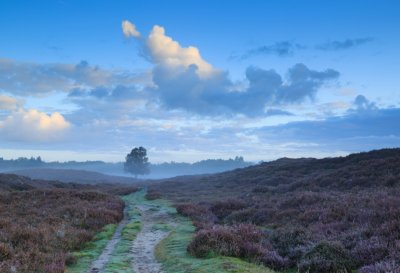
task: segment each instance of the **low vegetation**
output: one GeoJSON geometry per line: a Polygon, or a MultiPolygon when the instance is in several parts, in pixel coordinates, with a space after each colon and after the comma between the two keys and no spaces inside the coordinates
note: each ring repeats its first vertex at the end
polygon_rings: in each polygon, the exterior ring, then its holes
{"type": "Polygon", "coordinates": [[[100,256],[103,250],[106,246],[108,242],[112,237],[117,227],[117,224],[107,224],[99,233],[95,234],[91,241],[85,242],[82,247],[73,252],[68,255],[69,259],[66,260],[67,272],[70,273],[76,273],[87,272],[91,265],[94,260],[100,256]]]}
{"type": "Polygon", "coordinates": [[[339,273],[357,270],[361,273],[400,272],[400,149],[387,149],[368,153],[354,154],[346,157],[322,159],[283,159],[221,174],[206,176],[175,179],[153,186],[165,198],[174,200],[179,213],[192,219],[196,229],[196,234],[186,250],[195,257],[214,257],[218,255],[237,257],[255,263],[261,263],[270,268],[281,271],[292,270],[303,272],[339,273]]]}
{"type": "MultiPolygon", "coordinates": [[[[124,197],[128,204],[152,203],[156,209],[165,209],[174,220],[173,226],[169,223],[154,223],[154,229],[162,229],[172,232],[157,246],[156,255],[166,272],[273,272],[294,272],[337,273],[352,272],[367,273],[400,272],[400,149],[388,149],[339,158],[321,159],[283,159],[221,174],[193,177],[182,177],[149,185],[147,193],[143,191],[124,197]],[[174,201],[176,212],[163,198],[174,201]]],[[[138,191],[136,187],[103,184],[98,186],[35,180],[20,176],[0,174],[0,272],[64,272],[67,263],[73,272],[81,272],[82,261],[88,265],[100,252],[114,232],[116,225],[123,217],[124,202],[117,195],[138,191]]],[[[126,254],[132,241],[140,229],[140,214],[129,206],[129,222],[122,231],[121,239],[106,267],[106,272],[131,272],[131,258],[126,254]]]]}
{"type": "MultiPolygon", "coordinates": [[[[71,253],[82,248],[93,239],[96,233],[103,231],[96,236],[96,241],[106,241],[113,232],[113,228],[123,217],[124,202],[118,197],[106,192],[121,193],[120,189],[110,186],[99,187],[95,192],[92,186],[67,184],[58,182],[38,181],[14,175],[2,175],[0,177],[0,272],[35,273],[33,272],[48,273],[64,272],[66,265],[76,263],[76,257],[71,253]]],[[[121,189],[126,193],[137,190],[135,187],[121,189]]]]}
{"type": "MultiPolygon", "coordinates": [[[[154,225],[154,229],[160,229],[170,231],[169,235],[157,245],[155,252],[157,260],[162,264],[163,271],[167,273],[184,273],[188,272],[197,273],[209,272],[228,273],[273,273],[273,271],[261,265],[249,263],[240,259],[224,256],[216,252],[212,255],[209,255],[207,260],[188,253],[187,248],[191,243],[195,229],[191,220],[185,217],[179,215],[169,202],[160,199],[155,201],[141,200],[145,203],[155,205],[158,209],[167,211],[173,218],[173,223],[160,224],[154,225]]],[[[258,236],[249,234],[255,230],[248,230],[249,232],[244,239],[253,239],[258,236]]],[[[231,247],[226,246],[227,250],[231,247]]],[[[246,229],[248,227],[242,226],[246,229]]]]}

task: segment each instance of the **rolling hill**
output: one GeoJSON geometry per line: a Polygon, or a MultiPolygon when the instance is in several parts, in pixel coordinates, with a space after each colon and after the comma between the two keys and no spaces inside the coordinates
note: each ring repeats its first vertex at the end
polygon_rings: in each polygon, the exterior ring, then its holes
{"type": "Polygon", "coordinates": [[[245,168],[213,175],[172,178],[151,187],[152,194],[159,195],[174,201],[179,212],[183,215],[191,217],[198,229],[197,233],[188,249],[195,256],[201,257],[214,253],[237,257],[256,262],[260,262],[271,268],[281,271],[290,270],[297,270],[301,272],[349,272],[353,270],[360,272],[399,272],[400,268],[400,149],[385,149],[355,154],[344,157],[318,159],[308,158],[293,159],[285,158],[245,168]]]}
{"type": "Polygon", "coordinates": [[[40,168],[32,169],[26,169],[11,171],[9,173],[25,176],[34,179],[55,180],[63,182],[68,182],[89,184],[116,183],[131,184],[137,182],[134,178],[119,176],[108,175],[97,172],[84,170],[64,169],[40,168]]]}

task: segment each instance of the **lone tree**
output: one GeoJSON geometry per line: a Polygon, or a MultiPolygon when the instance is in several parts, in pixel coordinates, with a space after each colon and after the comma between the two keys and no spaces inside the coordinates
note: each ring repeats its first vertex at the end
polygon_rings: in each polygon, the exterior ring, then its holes
{"type": "Polygon", "coordinates": [[[136,179],[138,175],[144,175],[149,173],[150,172],[149,167],[149,165],[146,148],[142,147],[135,147],[130,153],[126,155],[126,160],[124,164],[124,168],[125,172],[128,172],[134,175],[136,179]]]}

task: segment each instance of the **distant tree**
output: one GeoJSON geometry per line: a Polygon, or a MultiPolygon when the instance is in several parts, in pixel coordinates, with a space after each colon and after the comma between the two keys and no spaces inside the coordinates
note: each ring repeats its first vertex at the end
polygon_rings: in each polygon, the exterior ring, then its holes
{"type": "Polygon", "coordinates": [[[234,160],[238,162],[244,162],[244,158],[241,156],[236,156],[234,160]]]}
{"type": "Polygon", "coordinates": [[[144,175],[149,173],[150,172],[149,167],[149,165],[146,148],[142,147],[135,147],[130,153],[126,155],[126,159],[124,164],[124,168],[125,172],[128,172],[132,174],[137,178],[138,175],[144,175]]]}

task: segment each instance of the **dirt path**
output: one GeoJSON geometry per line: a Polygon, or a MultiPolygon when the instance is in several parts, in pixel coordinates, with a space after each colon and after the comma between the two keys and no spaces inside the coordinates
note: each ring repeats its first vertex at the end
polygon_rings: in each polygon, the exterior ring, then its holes
{"type": "Polygon", "coordinates": [[[129,221],[128,216],[128,211],[127,213],[128,208],[125,208],[124,213],[124,218],[119,224],[113,236],[109,242],[108,242],[101,255],[92,263],[90,269],[86,272],[89,273],[101,273],[103,269],[109,260],[110,256],[118,242],[121,240],[121,232],[122,230],[129,221]]]}
{"type": "Polygon", "coordinates": [[[161,266],[157,261],[155,257],[154,251],[157,244],[169,234],[169,232],[154,228],[154,224],[166,224],[172,222],[171,216],[163,209],[155,206],[147,205],[138,205],[137,207],[141,212],[142,227],[132,246],[133,264],[133,268],[136,273],[163,273],[161,266]]]}
{"type": "Polygon", "coordinates": [[[125,253],[131,258],[132,268],[135,273],[164,273],[161,268],[161,264],[156,261],[155,254],[155,248],[159,242],[169,234],[169,228],[174,227],[175,225],[173,218],[165,207],[156,204],[149,201],[140,201],[138,203],[132,202],[127,203],[124,212],[124,218],[119,224],[114,234],[107,244],[99,257],[94,261],[86,272],[87,273],[102,273],[107,271],[107,267],[111,261],[114,254],[113,253],[119,243],[123,241],[121,232],[124,228],[132,219],[129,219],[128,211],[134,207],[140,212],[140,216],[141,228],[135,239],[131,243],[130,251],[125,253]]]}

